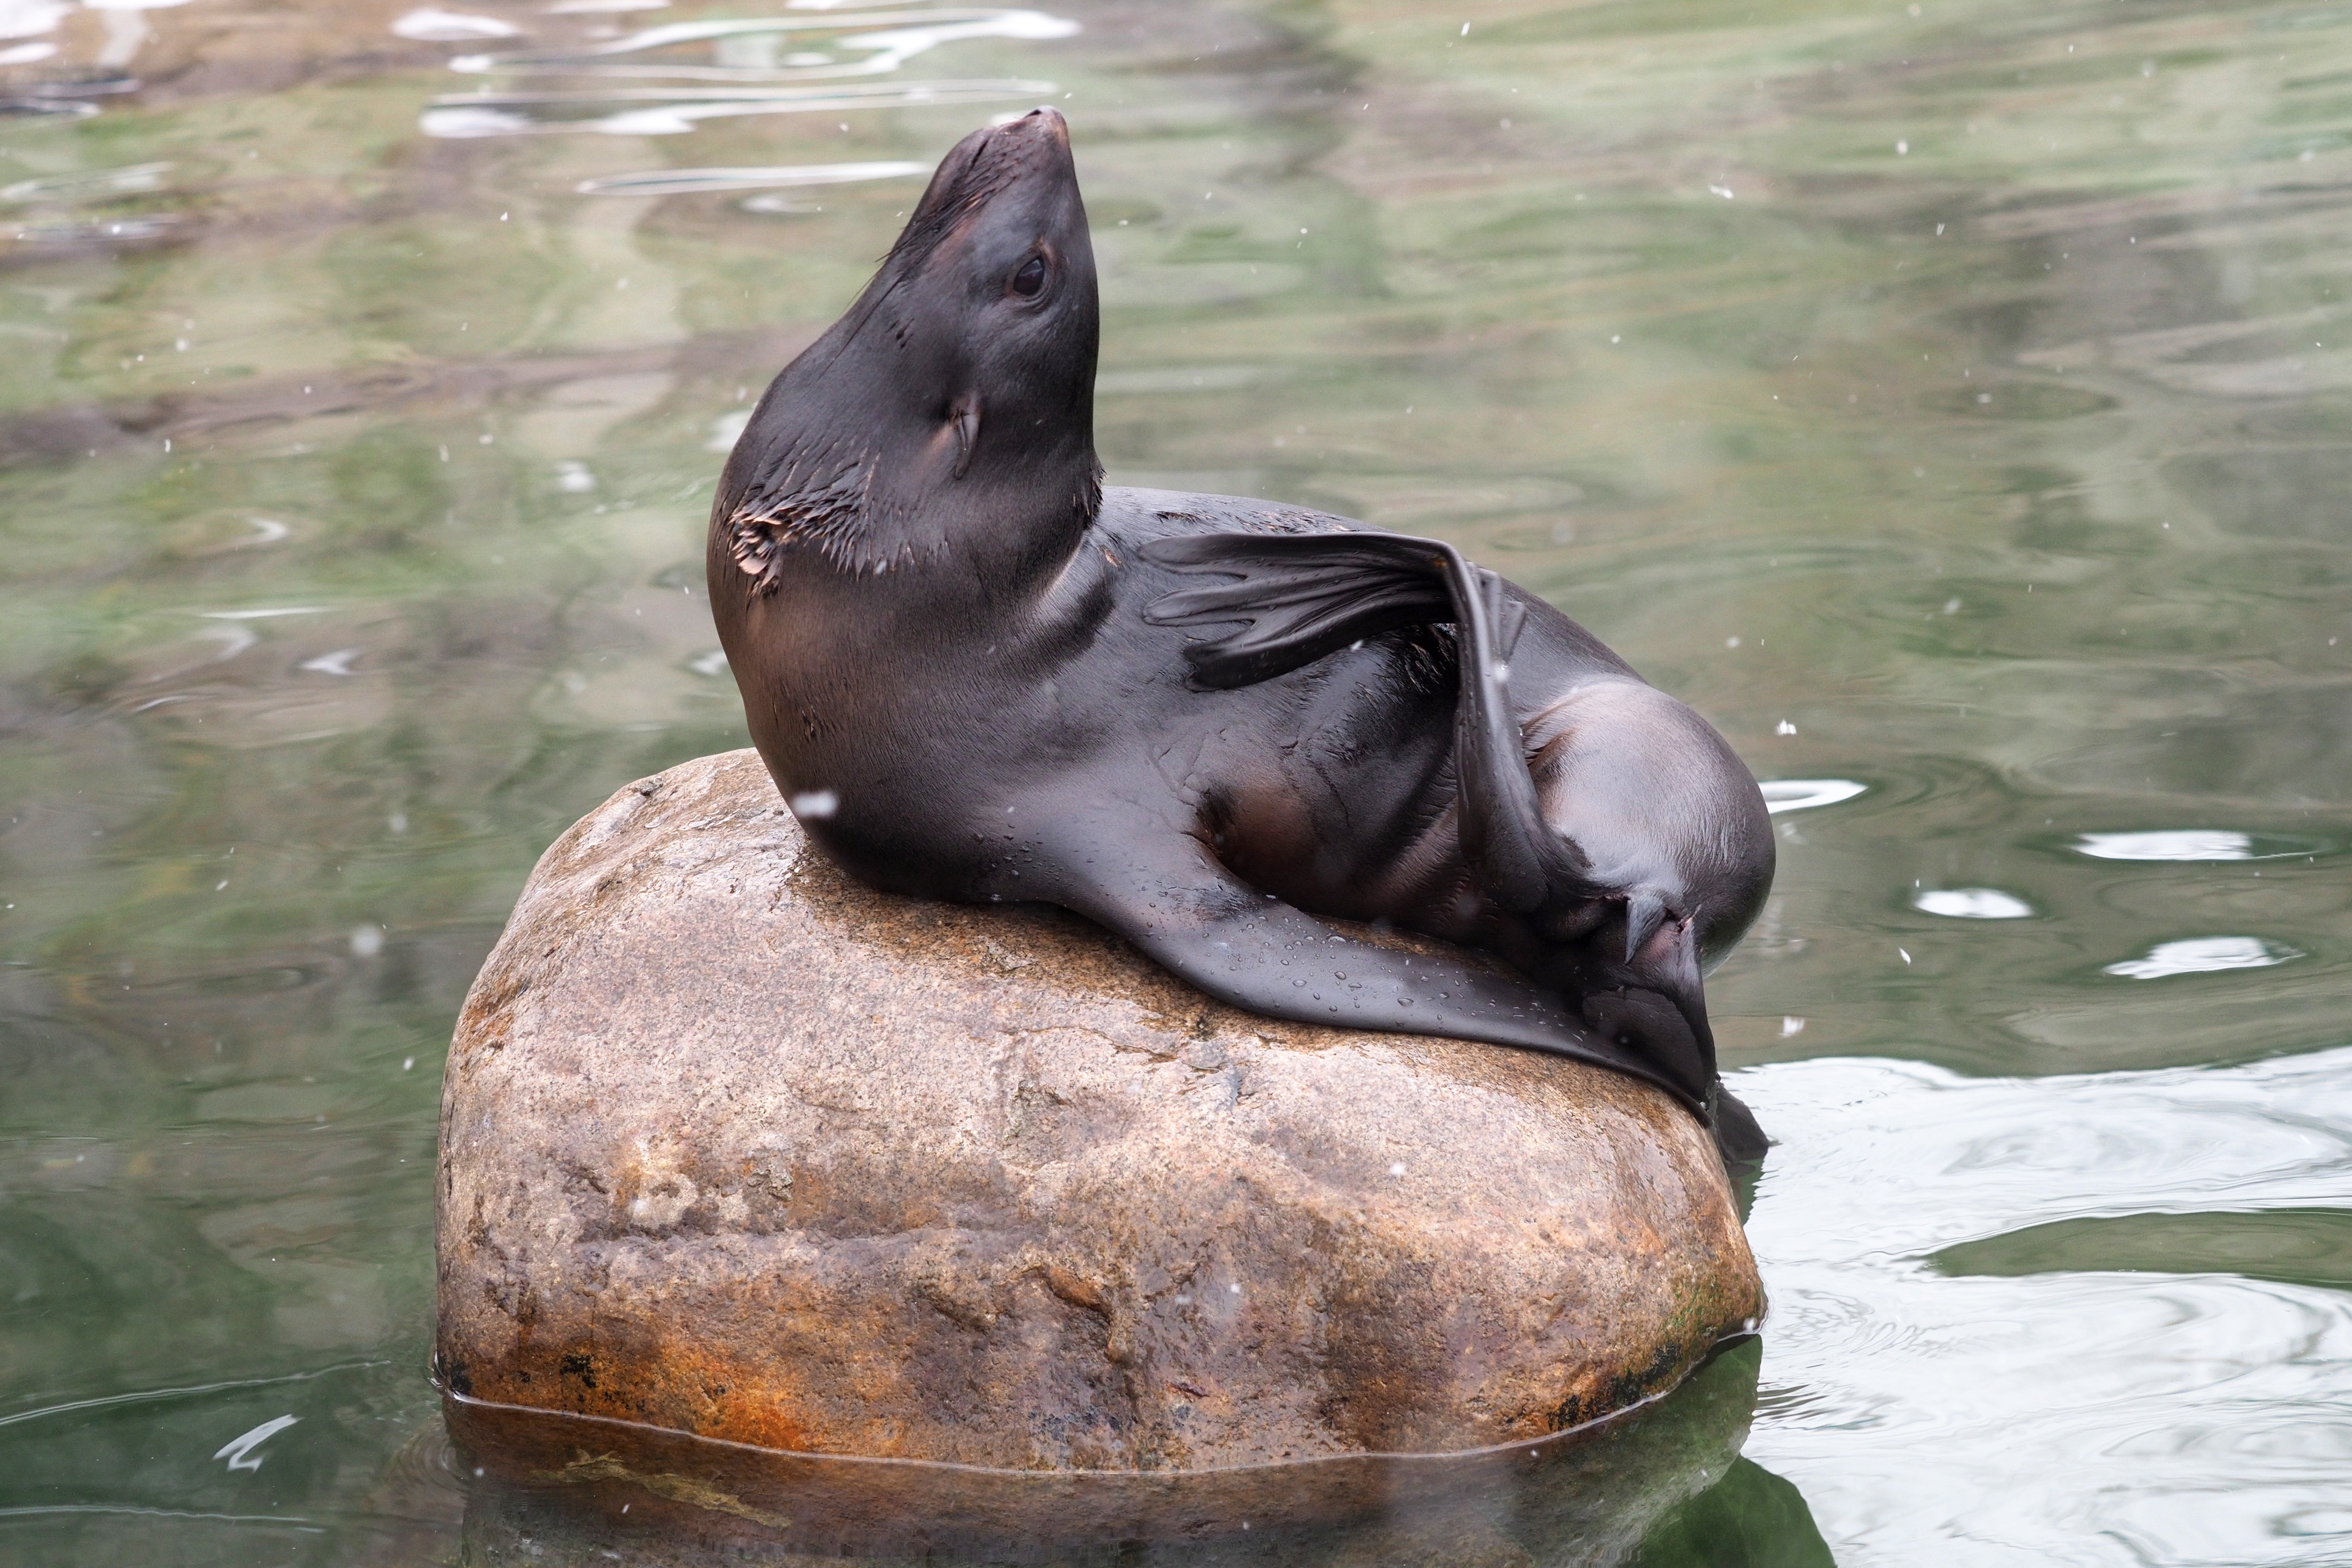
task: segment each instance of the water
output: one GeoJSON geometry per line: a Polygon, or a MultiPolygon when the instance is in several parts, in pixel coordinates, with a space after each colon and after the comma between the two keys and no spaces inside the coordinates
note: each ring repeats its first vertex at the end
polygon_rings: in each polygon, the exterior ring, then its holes
{"type": "Polygon", "coordinates": [[[1100,445],[1115,481],[1265,494],[1448,538],[1552,598],[1717,724],[1776,789],[1782,868],[1769,913],[1710,991],[1738,1086],[1780,1138],[1750,1224],[1772,1300],[1744,1458],[1652,1535],[1643,1562],[1819,1561],[1861,1563],[2343,1563],[2352,1551],[2352,1055],[2343,1015],[2352,785],[2352,324],[2340,258],[2352,237],[2352,13],[2294,3],[1419,4],[814,7],[192,4],[152,9],[0,3],[0,1554],[28,1563],[449,1562],[467,1500],[426,1381],[436,1071],[458,1000],[539,849],[620,782],[744,738],[702,595],[699,533],[719,458],[751,395],[853,294],[941,150],[985,118],[1049,99],[1071,114],[1105,279],[1100,445]]]}

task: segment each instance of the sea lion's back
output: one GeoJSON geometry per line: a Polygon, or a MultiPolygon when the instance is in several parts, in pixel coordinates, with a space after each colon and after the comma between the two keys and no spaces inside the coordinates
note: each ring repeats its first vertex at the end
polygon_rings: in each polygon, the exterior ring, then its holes
{"type": "Polygon", "coordinates": [[[1352,519],[1259,499],[1126,487],[1106,487],[1097,525],[1116,538],[1134,542],[1192,533],[1253,533],[1273,535],[1332,533],[1362,531],[1366,525],[1352,519]]]}

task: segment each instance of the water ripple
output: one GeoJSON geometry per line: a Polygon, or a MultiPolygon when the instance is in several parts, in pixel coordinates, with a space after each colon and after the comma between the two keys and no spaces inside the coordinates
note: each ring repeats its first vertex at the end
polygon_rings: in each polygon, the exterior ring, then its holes
{"type": "Polygon", "coordinates": [[[2089,858],[2107,860],[2149,862],[2221,862],[2310,857],[2333,849],[2335,845],[2321,839],[2220,829],[2181,829],[2122,832],[2087,832],[2077,836],[2069,847],[2089,858]]]}
{"type": "Polygon", "coordinates": [[[1863,795],[1868,786],[1853,781],[1838,779],[1762,780],[1759,786],[1770,815],[1832,805],[1863,795]]]}
{"type": "Polygon", "coordinates": [[[1069,37],[1081,30],[1076,21],[1033,10],[984,7],[946,7],[919,12],[719,20],[664,25],[597,45],[562,50],[520,50],[455,57],[450,68],[467,73],[656,76],[689,79],[743,81],[815,79],[888,73],[917,56],[949,42],[993,37],[1034,41],[1069,37]],[[863,60],[843,61],[825,55],[735,64],[691,64],[664,60],[632,60],[617,65],[600,63],[692,44],[769,38],[801,33],[835,37],[836,48],[864,54],[863,60]]]}
{"type": "Polygon", "coordinates": [[[444,139],[587,132],[620,135],[677,134],[690,132],[702,121],[760,114],[816,112],[1033,100],[1055,91],[1053,82],[1018,79],[980,79],[811,89],[771,89],[511,93],[455,95],[439,100],[420,117],[420,129],[427,135],[444,139]],[[640,104],[644,107],[611,108],[616,104],[640,104]]]}
{"type": "Polygon", "coordinates": [[[2340,1204],[2352,1184],[2352,1048],[2217,1070],[2189,1068],[2038,1079],[1969,1079],[1922,1064],[1847,1059],[1778,1065],[1734,1075],[1737,1087],[1779,1139],[1748,1228],[1775,1304],[1767,1326],[1767,1376],[1783,1394],[1761,1412],[1749,1455],[1798,1482],[1841,1545],[1840,1561],[1996,1563],[2036,1553],[2070,1562],[2309,1562],[2310,1536],[2284,1536],[2249,1520],[2306,1517],[2340,1481],[2352,1442],[2352,1315],[2341,1291],[2214,1273],[2043,1272],[2016,1277],[1941,1277],[1927,1260],[1940,1249],[2062,1221],[2113,1215],[2285,1210],[2340,1204]],[[2178,1500],[2187,1493],[2251,1518],[2184,1520],[2178,1500]],[[1868,1426],[1872,1463],[1838,1433],[1868,1426]],[[1947,1481],[1924,1491],[1915,1479],[1931,1462],[1947,1481]],[[2135,1558],[2130,1541],[2164,1542],[2162,1552],[2135,1558]]]}
{"type": "Polygon", "coordinates": [[[2249,936],[2219,936],[2180,940],[2158,944],[2144,957],[2110,963],[2103,968],[2105,973],[2139,981],[2184,974],[2273,966],[2304,956],[2298,950],[2249,936]]]}
{"type": "Polygon", "coordinates": [[[2014,895],[1991,887],[1926,889],[1913,895],[1912,905],[1924,912],[1949,918],[1979,920],[2008,920],[2027,918],[2035,913],[2032,906],[2014,895]]]}
{"type": "Polygon", "coordinates": [[[888,161],[795,166],[668,169],[598,177],[581,182],[575,188],[578,194],[648,196],[793,187],[929,175],[929,165],[918,162],[888,161]]]}
{"type": "Polygon", "coordinates": [[[413,40],[433,42],[478,42],[497,38],[509,38],[520,36],[522,29],[499,18],[480,15],[456,13],[427,7],[406,12],[394,22],[391,29],[395,36],[413,40]]]}

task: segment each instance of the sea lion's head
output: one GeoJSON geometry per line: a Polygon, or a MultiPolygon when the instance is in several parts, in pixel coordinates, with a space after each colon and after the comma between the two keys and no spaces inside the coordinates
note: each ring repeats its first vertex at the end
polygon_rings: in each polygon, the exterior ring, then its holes
{"type": "Polygon", "coordinates": [[[1099,315],[1093,253],[1063,116],[1046,107],[967,137],[946,156],[877,273],[847,313],[772,383],[737,444],[723,475],[713,519],[714,576],[722,551],[753,593],[773,590],[795,554],[808,550],[833,570],[880,572],[958,556],[985,580],[1066,556],[1099,502],[1100,472],[1091,434],[1099,315]]]}

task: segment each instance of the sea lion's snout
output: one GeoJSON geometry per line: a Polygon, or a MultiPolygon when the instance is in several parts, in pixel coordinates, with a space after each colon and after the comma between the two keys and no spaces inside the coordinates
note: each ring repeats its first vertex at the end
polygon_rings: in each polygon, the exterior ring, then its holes
{"type": "Polygon", "coordinates": [[[1069,131],[1066,120],[1058,110],[1049,105],[1042,105],[1000,127],[998,131],[1047,135],[1066,150],[1069,143],[1069,131]]]}
{"type": "Polygon", "coordinates": [[[1052,106],[1041,106],[978,134],[971,159],[975,167],[993,167],[994,176],[986,181],[980,205],[1033,206],[1049,227],[1064,226],[1069,215],[1051,210],[1076,206],[1076,181],[1068,121],[1052,106]]]}
{"type": "MultiPolygon", "coordinates": [[[[906,373],[935,412],[927,460],[952,482],[987,482],[1009,469],[1027,469],[1041,448],[1077,458],[1091,474],[1091,403],[1098,312],[1093,255],[1065,117],[1046,105],[972,134],[946,158],[898,248],[907,281],[893,305],[906,373]]],[[[1084,504],[1091,506],[1092,479],[1077,488],[1084,504]]]]}

